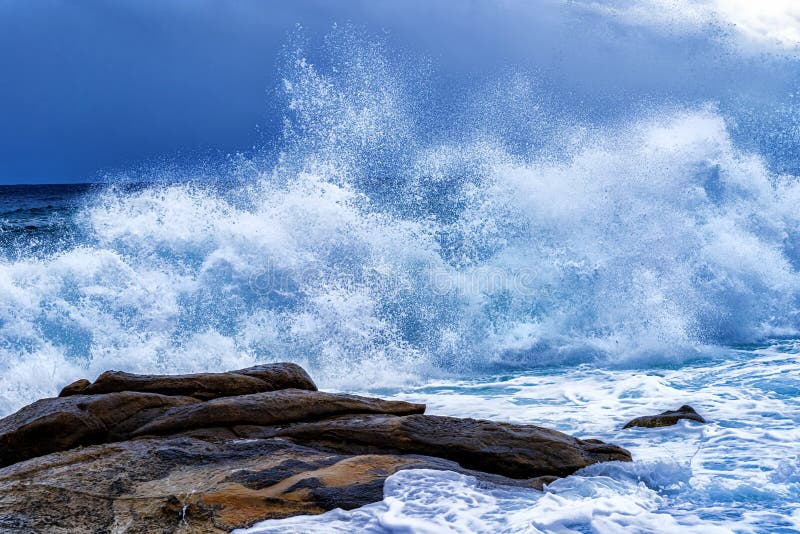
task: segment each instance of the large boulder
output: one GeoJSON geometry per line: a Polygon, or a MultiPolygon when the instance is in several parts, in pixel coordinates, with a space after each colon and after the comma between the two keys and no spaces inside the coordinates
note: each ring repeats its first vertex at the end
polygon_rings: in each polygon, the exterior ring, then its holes
{"type": "Polygon", "coordinates": [[[305,372],[293,364],[274,364],[231,372],[169,377],[106,372],[93,383],[78,381],[65,388],[61,397],[37,401],[0,421],[0,531],[56,533],[109,532],[216,533],[247,526],[264,519],[358,507],[381,499],[384,479],[399,470],[414,468],[443,469],[470,474],[485,482],[539,488],[548,481],[597,462],[632,459],[626,450],[594,440],[582,440],[538,426],[424,415],[425,405],[352,395],[320,392],[305,372]]]}
{"type": "MultiPolygon", "coordinates": [[[[609,461],[631,461],[630,453],[620,447],[595,440],[581,440],[557,431],[536,426],[428,415],[401,416],[379,414],[375,415],[354,415],[274,427],[255,427],[237,426],[232,429],[240,437],[287,437],[302,444],[351,453],[372,453],[379,451],[395,454],[418,454],[443,458],[457,462],[462,467],[519,479],[544,476],[566,476],[579,469],[595,463],[609,461]]],[[[178,410],[194,409],[189,407],[178,410]]]]}
{"type": "Polygon", "coordinates": [[[638,417],[628,422],[623,428],[640,427],[650,428],[670,426],[677,424],[678,421],[684,419],[694,421],[703,424],[707,421],[695,411],[695,409],[688,405],[684,405],[677,410],[669,410],[656,415],[638,417]]]}
{"type": "Polygon", "coordinates": [[[291,388],[316,391],[317,387],[303,368],[293,363],[274,363],[261,365],[240,370],[221,373],[208,373],[181,375],[141,375],[117,371],[108,371],[102,374],[91,384],[84,378],[64,387],[59,396],[63,397],[77,394],[90,395],[128,391],[148,392],[169,395],[189,396],[204,400],[278,390],[291,388]]]}

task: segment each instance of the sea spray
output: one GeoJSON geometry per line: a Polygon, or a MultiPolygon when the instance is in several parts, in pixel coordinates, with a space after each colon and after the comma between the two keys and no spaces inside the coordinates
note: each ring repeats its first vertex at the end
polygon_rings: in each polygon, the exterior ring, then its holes
{"type": "Polygon", "coordinates": [[[221,183],[165,183],[130,187],[112,185],[90,196],[74,220],[82,240],[44,252],[9,255],[0,262],[0,408],[4,413],[55,391],[67,381],[113,368],[137,372],[181,372],[238,368],[260,361],[291,360],[307,366],[323,387],[392,386],[437,376],[468,376],[480,370],[593,362],[601,366],[673,364],[719,352],[717,346],[798,334],[800,286],[800,183],[795,176],[774,174],[761,156],[741,149],[732,139],[726,116],[715,104],[655,106],[628,119],[600,124],[576,120],[550,104],[546,92],[517,74],[505,93],[481,88],[449,127],[432,132],[425,122],[432,112],[379,46],[360,41],[346,31],[327,45],[336,54],[317,64],[302,49],[288,47],[283,86],[287,106],[283,140],[274,159],[261,154],[237,157],[221,183]],[[509,105],[517,95],[532,111],[512,127],[477,125],[488,111],[509,105]]]}

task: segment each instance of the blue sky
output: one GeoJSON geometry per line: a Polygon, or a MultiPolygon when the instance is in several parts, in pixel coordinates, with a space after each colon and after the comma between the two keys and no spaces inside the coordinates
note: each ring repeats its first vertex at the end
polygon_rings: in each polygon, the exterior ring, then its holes
{"type": "MultiPolygon", "coordinates": [[[[675,22],[674,12],[657,17],[662,1],[604,2],[437,0],[264,1],[160,0],[0,0],[0,183],[98,181],[105,175],[164,161],[198,161],[276,141],[282,112],[275,99],[281,49],[299,22],[313,41],[327,33],[334,23],[351,23],[387,41],[389,48],[405,58],[423,58],[431,63],[432,83],[441,91],[483,82],[508,69],[533,73],[551,87],[578,114],[593,116],[621,114],[632,101],[733,102],[731,81],[735,79],[737,96],[772,102],[788,96],[797,79],[797,63],[792,51],[781,50],[767,60],[732,45],[719,23],[726,0],[693,3],[692,18],[675,22]],[[621,10],[636,4],[642,12],[621,10]]],[[[771,20],[778,30],[764,30],[762,18],[733,21],[750,32],[738,44],[753,42],[752,32],[772,31],[776,35],[787,35],[786,14],[776,13],[771,20]]]]}

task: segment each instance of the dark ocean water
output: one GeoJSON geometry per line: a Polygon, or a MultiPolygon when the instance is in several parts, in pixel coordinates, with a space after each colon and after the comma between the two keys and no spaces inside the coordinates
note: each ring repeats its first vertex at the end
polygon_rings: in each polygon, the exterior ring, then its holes
{"type": "Polygon", "coordinates": [[[74,222],[75,217],[88,198],[100,186],[89,184],[55,184],[51,185],[0,185],[0,249],[3,255],[7,257],[24,253],[39,253],[53,250],[59,247],[75,243],[77,227],[74,222]]]}

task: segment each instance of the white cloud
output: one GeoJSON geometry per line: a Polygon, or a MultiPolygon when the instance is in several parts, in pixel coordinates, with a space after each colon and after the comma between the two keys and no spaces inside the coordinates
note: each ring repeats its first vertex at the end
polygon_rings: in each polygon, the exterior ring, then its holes
{"type": "Polygon", "coordinates": [[[657,27],[668,31],[687,32],[691,33],[705,31],[715,27],[730,31],[726,34],[732,44],[748,48],[770,48],[799,51],[800,47],[800,0],[611,0],[602,2],[594,0],[578,0],[578,4],[614,17],[628,24],[657,27]]]}
{"type": "Polygon", "coordinates": [[[721,16],[735,26],[746,38],[758,41],[772,42],[785,47],[794,48],[800,46],[800,1],[796,0],[716,0],[716,9],[721,16]]]}

